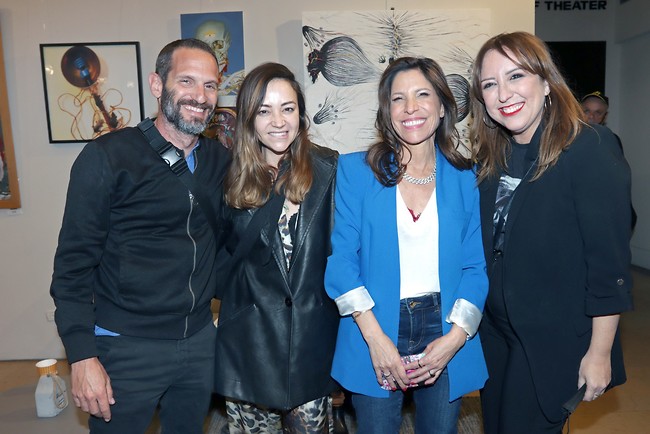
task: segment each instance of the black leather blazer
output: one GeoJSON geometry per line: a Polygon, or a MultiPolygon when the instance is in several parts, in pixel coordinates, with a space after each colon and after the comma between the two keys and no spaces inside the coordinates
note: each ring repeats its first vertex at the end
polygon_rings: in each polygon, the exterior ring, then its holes
{"type": "MultiPolygon", "coordinates": [[[[506,226],[503,251],[503,277],[501,286],[495,287],[495,279],[490,278],[490,291],[502,291],[511,325],[520,338],[527,355],[540,403],[549,420],[561,420],[561,405],[576,391],[580,361],[590,345],[592,317],[619,313],[632,309],[630,263],[630,170],[610,130],[599,126],[585,127],[568,149],[562,153],[556,165],[549,169],[537,181],[529,181],[537,166],[520,183],[513,199],[506,226]]],[[[479,184],[483,239],[488,271],[495,259],[493,251],[493,218],[499,179],[491,178],[479,184]]],[[[626,378],[618,335],[612,351],[612,385],[622,384],[626,378]]],[[[541,132],[540,127],[533,137],[526,157],[533,162],[537,157],[541,132]]],[[[488,360],[491,348],[483,346],[488,360]]]]}
{"type": "MultiPolygon", "coordinates": [[[[236,264],[224,289],[217,330],[216,370],[215,385],[218,394],[276,409],[290,409],[330,393],[336,386],[330,375],[339,319],[337,308],[324,290],[324,274],[327,258],[331,252],[330,235],[333,224],[334,206],[334,189],[337,153],[327,148],[315,147],[311,153],[315,181],[300,206],[290,269],[287,269],[277,221],[269,222],[261,232],[249,254],[236,264]]],[[[241,238],[253,214],[251,210],[229,210],[225,212],[232,231],[230,237],[241,238]]]]}

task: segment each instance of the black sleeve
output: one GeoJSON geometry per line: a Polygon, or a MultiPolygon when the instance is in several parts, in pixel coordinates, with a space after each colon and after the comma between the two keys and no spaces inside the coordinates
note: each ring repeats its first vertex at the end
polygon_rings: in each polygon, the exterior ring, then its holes
{"type": "Polygon", "coordinates": [[[72,167],[63,220],[57,249],[54,260],[54,271],[50,291],[56,306],[55,319],[59,334],[65,347],[69,363],[96,356],[97,352],[94,333],[95,318],[94,309],[94,274],[102,256],[109,228],[110,208],[110,195],[112,180],[111,172],[104,152],[92,141],[83,150],[72,167]]]}
{"type": "Polygon", "coordinates": [[[604,128],[586,128],[570,149],[572,161],[572,184],[576,209],[583,241],[587,268],[587,282],[585,306],[588,315],[593,316],[615,314],[632,309],[631,287],[632,283],[630,268],[631,254],[629,245],[631,213],[630,198],[630,169],[622,154],[615,137],[610,131],[604,128]]]}

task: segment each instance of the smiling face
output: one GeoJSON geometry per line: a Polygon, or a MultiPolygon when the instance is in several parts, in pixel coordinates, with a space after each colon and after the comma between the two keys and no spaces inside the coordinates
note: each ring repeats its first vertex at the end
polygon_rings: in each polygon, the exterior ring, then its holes
{"type": "Polygon", "coordinates": [[[444,115],[444,109],[432,85],[418,68],[400,72],[395,76],[391,88],[391,100],[390,107],[391,123],[401,142],[407,146],[416,145],[433,140],[441,119],[444,115]]]}
{"type": "Polygon", "coordinates": [[[265,160],[269,165],[276,167],[283,156],[289,149],[299,132],[300,122],[297,94],[287,80],[279,79],[273,79],[268,84],[264,98],[255,118],[255,133],[262,146],[262,151],[265,160]]]}
{"type": "Polygon", "coordinates": [[[197,135],[205,129],[211,118],[217,103],[217,93],[219,77],[218,67],[214,58],[210,54],[198,49],[184,48],[178,48],[172,55],[172,66],[164,82],[159,78],[160,82],[158,86],[162,113],[168,122],[179,132],[189,135],[197,135]]]}
{"type": "Polygon", "coordinates": [[[491,50],[487,52],[482,62],[480,79],[482,96],[488,114],[494,121],[503,126],[510,132],[517,143],[525,144],[529,143],[543,116],[545,98],[550,92],[548,83],[538,75],[525,70],[510,59],[514,57],[510,51],[506,49],[507,57],[496,50],[491,50]]]}

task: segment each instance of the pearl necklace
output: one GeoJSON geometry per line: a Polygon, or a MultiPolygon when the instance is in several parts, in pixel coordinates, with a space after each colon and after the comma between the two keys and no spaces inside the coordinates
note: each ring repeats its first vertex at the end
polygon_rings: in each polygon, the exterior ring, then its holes
{"type": "Polygon", "coordinates": [[[425,185],[430,183],[434,181],[436,177],[436,166],[434,163],[434,167],[432,172],[429,176],[422,178],[416,178],[410,175],[405,171],[402,176],[404,180],[412,184],[419,185],[425,185]]]}

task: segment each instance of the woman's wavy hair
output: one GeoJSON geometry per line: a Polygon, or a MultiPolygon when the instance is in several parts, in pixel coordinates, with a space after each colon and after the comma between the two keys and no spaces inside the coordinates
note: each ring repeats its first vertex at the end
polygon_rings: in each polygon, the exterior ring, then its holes
{"type": "Polygon", "coordinates": [[[300,203],[310,189],[313,181],[312,167],[309,152],[312,146],[308,136],[309,120],[306,113],[305,100],[302,90],[294,75],[286,66],[276,63],[264,63],[255,68],[246,75],[238,94],[236,105],[237,112],[235,138],[232,148],[232,162],[225,178],[225,200],[228,205],[237,209],[259,208],[267,202],[273,189],[277,194],[284,194],[286,198],[295,203],[300,203]],[[279,168],[275,168],[266,163],[262,153],[262,144],[258,138],[255,127],[255,121],[264,99],[268,85],[273,80],[283,80],[289,83],[297,97],[299,120],[299,132],[280,162],[279,168]]]}
{"type": "Polygon", "coordinates": [[[375,125],[379,138],[369,149],[367,156],[367,161],[378,181],[386,186],[394,186],[400,181],[405,171],[406,164],[401,163],[405,152],[410,153],[407,147],[403,146],[398,135],[393,126],[390,113],[392,84],[398,73],[411,70],[419,70],[432,86],[444,108],[444,116],[435,133],[435,140],[441,152],[452,165],[460,169],[470,169],[472,160],[467,159],[458,149],[460,141],[458,132],[455,127],[457,116],[457,106],[442,69],[433,59],[421,57],[403,57],[394,60],[383,73],[380,80],[378,91],[378,108],[375,125]]]}
{"type": "Polygon", "coordinates": [[[494,50],[509,58],[521,68],[540,77],[547,82],[550,90],[545,102],[542,121],[542,130],[537,168],[532,181],[537,179],[558,161],[561,153],[569,147],[585,123],[584,115],[580,105],[555,64],[548,48],[542,40],[526,31],[500,34],[489,39],[479,51],[473,64],[471,89],[472,99],[471,106],[472,120],[470,130],[473,160],[479,163],[478,178],[479,182],[487,177],[498,176],[501,171],[506,168],[506,159],[509,152],[511,135],[509,131],[489,117],[482,94],[481,77],[484,58],[489,51],[494,50]]]}

